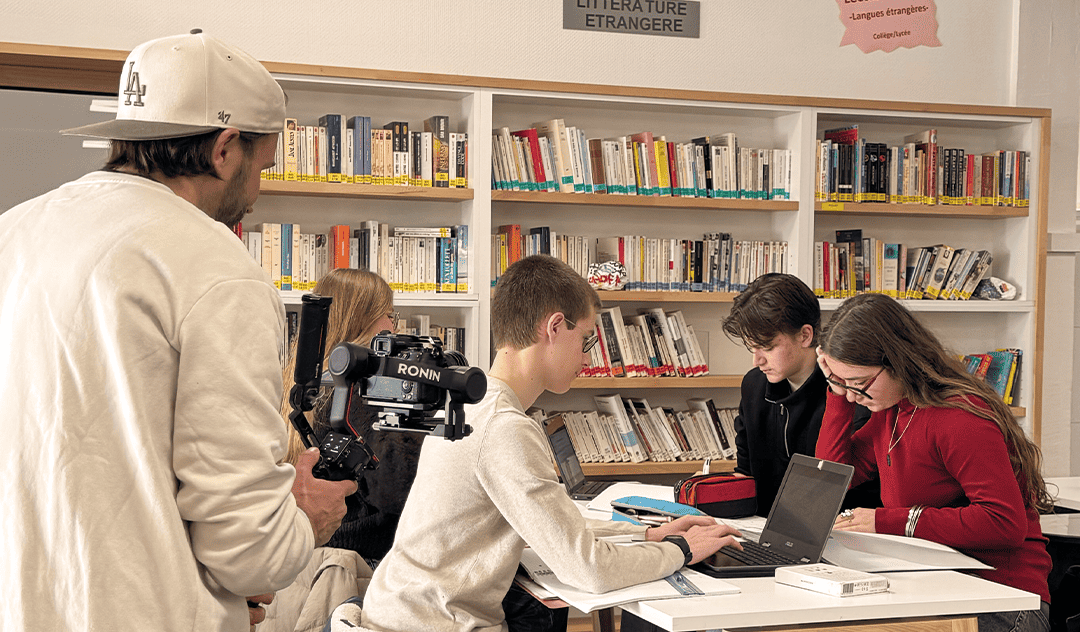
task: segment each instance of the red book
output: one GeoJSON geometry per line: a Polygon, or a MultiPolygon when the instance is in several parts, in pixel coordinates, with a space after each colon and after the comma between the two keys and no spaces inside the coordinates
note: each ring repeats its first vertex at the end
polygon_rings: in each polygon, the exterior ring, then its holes
{"type": "Polygon", "coordinates": [[[541,152],[540,152],[537,129],[532,128],[510,132],[514,136],[525,138],[528,140],[529,149],[532,160],[535,180],[540,185],[545,187],[548,180],[548,174],[544,171],[541,152]]]}
{"type": "Polygon", "coordinates": [[[350,234],[350,227],[347,225],[335,225],[331,227],[329,237],[330,245],[330,269],[350,267],[350,249],[349,244],[350,234]]]}
{"type": "Polygon", "coordinates": [[[671,191],[673,196],[681,195],[680,190],[680,186],[678,175],[679,171],[676,156],[675,142],[668,141],[667,146],[668,168],[670,176],[671,191]]]}
{"type": "Polygon", "coordinates": [[[502,225],[498,227],[498,233],[502,234],[506,234],[507,246],[507,264],[511,265],[522,258],[522,250],[521,227],[517,224],[511,224],[509,225],[502,225]]]}

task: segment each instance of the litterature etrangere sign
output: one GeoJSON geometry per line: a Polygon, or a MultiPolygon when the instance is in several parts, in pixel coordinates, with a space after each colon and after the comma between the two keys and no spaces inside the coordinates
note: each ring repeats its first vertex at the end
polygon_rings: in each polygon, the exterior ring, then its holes
{"type": "Polygon", "coordinates": [[[672,37],[699,38],[700,2],[693,0],[564,0],[563,13],[563,29],[655,35],[672,37]]]}
{"type": "Polygon", "coordinates": [[[918,45],[936,47],[941,45],[936,33],[938,28],[934,0],[836,0],[840,10],[840,20],[847,29],[839,46],[855,44],[865,53],[879,50],[890,52],[900,47],[912,48],[918,45]]]}

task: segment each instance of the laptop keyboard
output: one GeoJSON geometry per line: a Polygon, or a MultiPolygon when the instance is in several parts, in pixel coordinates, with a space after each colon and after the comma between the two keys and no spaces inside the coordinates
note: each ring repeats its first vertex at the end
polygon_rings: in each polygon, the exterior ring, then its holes
{"type": "Polygon", "coordinates": [[[741,544],[745,548],[741,551],[732,547],[723,547],[722,553],[749,566],[782,566],[799,564],[800,562],[753,541],[745,541],[741,544]]]}
{"type": "Polygon", "coordinates": [[[579,489],[575,490],[574,494],[598,494],[611,483],[604,481],[586,481],[579,489]]]}

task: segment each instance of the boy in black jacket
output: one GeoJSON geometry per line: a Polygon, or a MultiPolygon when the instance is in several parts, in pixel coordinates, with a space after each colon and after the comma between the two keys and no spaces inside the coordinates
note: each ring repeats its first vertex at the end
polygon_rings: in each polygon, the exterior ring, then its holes
{"type": "MultiPolygon", "coordinates": [[[[797,453],[813,456],[825,408],[827,383],[816,361],[815,349],[821,326],[820,306],[811,289],[796,276],[771,272],[758,278],[736,297],[730,313],[723,323],[723,329],[729,337],[740,340],[753,354],[755,367],[745,375],[742,383],[739,413],[735,420],[737,455],[736,475],[754,476],[759,516],[768,516],[792,454],[797,453]]],[[[861,407],[855,422],[861,425],[868,417],[868,411],[861,407]]]]}

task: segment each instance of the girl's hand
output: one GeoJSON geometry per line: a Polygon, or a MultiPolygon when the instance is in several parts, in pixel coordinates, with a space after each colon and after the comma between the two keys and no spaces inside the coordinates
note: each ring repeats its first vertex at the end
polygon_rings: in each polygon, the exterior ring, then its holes
{"type": "Polygon", "coordinates": [[[826,378],[829,385],[829,389],[835,394],[841,396],[846,396],[847,392],[846,389],[835,384],[831,379],[832,373],[828,366],[827,357],[821,347],[819,346],[815,348],[816,354],[816,359],[818,364],[826,378]]]}

